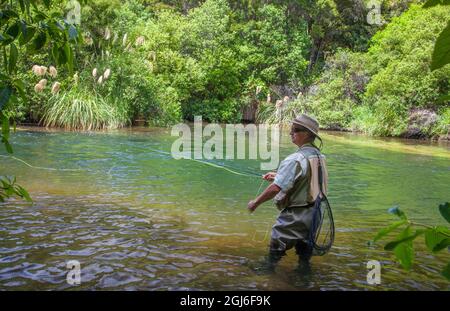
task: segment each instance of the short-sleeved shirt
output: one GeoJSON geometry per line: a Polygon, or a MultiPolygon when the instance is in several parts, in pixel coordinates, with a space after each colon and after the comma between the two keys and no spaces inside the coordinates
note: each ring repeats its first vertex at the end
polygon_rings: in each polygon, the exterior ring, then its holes
{"type": "MultiPolygon", "coordinates": [[[[300,160],[300,166],[298,160],[300,147],[296,153],[291,154],[284,160],[280,164],[276,176],[274,180],[274,184],[281,188],[281,191],[286,192],[290,190],[294,185],[295,179],[296,181],[296,176],[305,177],[308,167],[307,159],[301,155],[300,160]]],[[[311,144],[306,144],[302,146],[309,145],[311,144]]]]}

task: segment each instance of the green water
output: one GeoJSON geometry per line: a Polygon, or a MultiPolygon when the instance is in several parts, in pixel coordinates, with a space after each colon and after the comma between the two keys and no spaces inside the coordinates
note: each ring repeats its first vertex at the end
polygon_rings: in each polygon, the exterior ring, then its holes
{"type": "MultiPolygon", "coordinates": [[[[291,250],[273,275],[256,275],[249,266],[266,253],[270,229],[277,215],[276,209],[270,203],[262,204],[252,216],[246,210],[247,203],[258,191],[261,181],[255,177],[236,175],[224,170],[188,160],[176,160],[154,149],[169,152],[174,139],[166,129],[134,128],[111,132],[81,133],[29,129],[12,134],[13,155],[36,167],[32,168],[17,160],[1,157],[0,175],[14,175],[33,197],[34,206],[14,199],[0,205],[0,290],[51,289],[177,290],[181,289],[220,290],[385,290],[392,289],[415,290],[449,290],[449,283],[438,274],[450,258],[449,253],[444,251],[437,256],[429,254],[422,242],[417,245],[417,254],[412,271],[406,272],[395,263],[390,253],[383,251],[382,245],[368,246],[367,241],[373,238],[378,229],[395,218],[385,211],[396,203],[416,220],[431,225],[443,223],[437,209],[437,204],[450,200],[450,147],[443,145],[438,146],[414,141],[382,140],[347,134],[327,133],[324,140],[330,178],[329,197],[335,215],[336,231],[335,245],[327,256],[312,258],[312,273],[307,278],[296,272],[296,256],[291,250]],[[381,285],[369,285],[366,281],[366,264],[370,259],[382,262],[381,285]],[[81,263],[81,285],[73,286],[66,283],[66,262],[74,259],[81,263]]],[[[216,161],[240,172],[248,171],[259,172],[259,162],[255,160],[216,161]]],[[[284,132],[280,153],[283,157],[296,150],[284,132]]]]}

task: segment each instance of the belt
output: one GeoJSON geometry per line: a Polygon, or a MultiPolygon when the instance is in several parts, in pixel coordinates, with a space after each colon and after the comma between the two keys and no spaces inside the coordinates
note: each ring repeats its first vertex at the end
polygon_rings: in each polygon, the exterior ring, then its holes
{"type": "Polygon", "coordinates": [[[309,203],[305,205],[297,206],[290,206],[287,208],[309,208],[315,206],[315,202],[311,202],[313,203],[309,203]]]}

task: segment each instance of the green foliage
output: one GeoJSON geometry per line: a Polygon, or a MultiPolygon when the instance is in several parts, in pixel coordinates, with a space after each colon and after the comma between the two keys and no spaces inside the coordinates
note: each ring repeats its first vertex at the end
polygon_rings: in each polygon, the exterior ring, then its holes
{"type": "MultiPolygon", "coordinates": [[[[411,221],[401,209],[397,206],[396,206],[388,210],[402,220],[392,223],[387,227],[380,230],[374,238],[373,243],[390,234],[400,227],[404,226],[404,227],[396,238],[392,241],[386,244],[384,248],[386,250],[394,252],[395,256],[402,267],[407,270],[411,269],[413,264],[414,254],[413,242],[420,236],[424,236],[425,244],[430,252],[435,253],[447,249],[450,245],[450,230],[448,227],[438,226],[433,227],[411,221]],[[420,227],[416,229],[413,234],[413,227],[420,227]]],[[[450,223],[450,204],[446,202],[438,206],[441,214],[448,223],[450,223]]],[[[450,280],[449,268],[450,262],[442,272],[443,276],[450,280]]]]}
{"type": "Polygon", "coordinates": [[[407,129],[409,116],[412,108],[438,108],[437,102],[439,95],[448,90],[450,81],[450,69],[446,67],[432,73],[429,68],[433,46],[436,39],[436,34],[445,27],[445,18],[450,11],[447,7],[439,7],[426,10],[414,5],[410,10],[392,21],[385,30],[376,34],[372,40],[373,44],[368,53],[369,61],[367,65],[372,74],[371,81],[367,84],[364,99],[365,104],[369,106],[377,125],[373,134],[384,135],[402,135],[407,129]],[[408,34],[402,35],[406,30],[408,34]]]}
{"type": "MultiPolygon", "coordinates": [[[[258,117],[260,121],[278,122],[289,119],[294,113],[307,112],[316,116],[324,127],[339,129],[355,129],[378,135],[406,135],[412,126],[411,115],[416,110],[424,109],[438,114],[435,122],[419,125],[422,135],[447,134],[448,128],[449,66],[430,72],[432,48],[438,34],[445,26],[443,19],[449,11],[443,5],[426,9],[413,5],[406,13],[399,15],[415,0],[387,1],[382,4],[384,26],[367,25],[367,10],[361,1],[280,1],[260,2],[213,0],[202,1],[154,0],[95,0],[83,2],[81,27],[76,28],[60,22],[45,36],[38,26],[21,34],[21,24],[8,24],[6,40],[16,34],[19,38],[6,51],[6,58],[11,60],[5,68],[17,78],[1,89],[0,105],[21,90],[28,99],[15,98],[16,104],[8,106],[8,117],[34,122],[41,119],[50,97],[46,91],[37,93],[30,86],[38,82],[30,70],[34,64],[57,67],[62,93],[68,92],[74,81],[73,72],[79,74],[79,89],[82,93],[93,88],[108,106],[117,107],[127,115],[127,124],[144,119],[149,124],[167,125],[185,119],[192,120],[195,115],[202,115],[204,120],[223,122],[238,121],[245,105],[259,105],[258,117]],[[94,87],[91,72],[95,67],[100,71],[111,70],[111,77],[100,87],[94,87]],[[23,44],[30,53],[40,47],[51,53],[35,53],[25,60],[19,57],[23,44]],[[290,98],[279,110],[273,103],[287,95],[279,89],[288,90],[290,98]],[[75,54],[71,48],[76,42],[79,46],[75,54]],[[272,99],[268,104],[264,101],[269,94],[272,99]]],[[[48,9],[48,19],[66,14],[63,3],[56,0],[48,9]]]]}
{"type": "MultiPolygon", "coordinates": [[[[440,33],[438,38],[437,38],[432,57],[431,70],[435,70],[440,68],[445,65],[450,63],[450,20],[449,20],[446,28],[440,33]]],[[[450,1],[446,0],[428,0],[422,7],[427,8],[433,7],[437,5],[450,5],[450,1]]]]}
{"type": "MultiPolygon", "coordinates": [[[[60,14],[48,14],[60,3],[47,0],[42,3],[29,0],[21,0],[17,1],[2,1],[0,5],[0,45],[3,70],[6,74],[0,73],[0,114],[2,125],[1,141],[5,146],[8,153],[13,153],[12,147],[9,142],[10,117],[14,115],[20,97],[22,101],[26,102],[25,84],[17,73],[18,64],[30,56],[39,54],[46,49],[45,54],[49,51],[54,62],[61,66],[66,65],[68,71],[72,73],[74,66],[74,58],[73,47],[81,37],[76,27],[64,21],[60,14]]],[[[1,177],[2,188],[0,190],[0,201],[14,194],[27,200],[32,201],[25,189],[15,183],[15,179],[1,177]]]]}
{"type": "Polygon", "coordinates": [[[409,10],[398,17],[394,17],[391,22],[373,36],[368,51],[364,53],[354,52],[341,48],[333,55],[327,58],[326,64],[321,75],[298,100],[291,103],[293,107],[286,109],[309,113],[316,116],[323,127],[338,129],[350,129],[359,130],[374,135],[408,136],[412,135],[429,136],[448,133],[449,120],[448,116],[450,81],[450,66],[444,66],[431,72],[433,49],[439,33],[445,28],[450,11],[450,6],[438,6],[425,9],[417,5],[412,5],[409,10]],[[421,121],[421,114],[432,115],[425,119],[421,121]]]}
{"type": "Polygon", "coordinates": [[[112,105],[103,98],[91,90],[86,90],[75,86],[62,94],[57,94],[51,97],[44,105],[42,123],[44,126],[55,127],[62,127],[67,129],[84,130],[103,129],[122,127],[127,121],[126,111],[117,106],[112,105]]]}
{"type": "Polygon", "coordinates": [[[431,70],[435,70],[440,68],[445,65],[450,63],[450,21],[449,21],[446,28],[442,31],[436,41],[432,57],[431,70]]]}
{"type": "MultiPolygon", "coordinates": [[[[67,65],[68,71],[73,70],[74,57],[73,56],[72,45],[76,43],[79,38],[77,29],[63,20],[61,15],[47,14],[45,12],[52,9],[55,4],[51,1],[47,1],[43,4],[37,4],[28,0],[19,1],[19,3],[3,1],[0,7],[0,42],[2,53],[2,59],[3,69],[6,74],[0,74],[0,112],[9,116],[14,108],[12,104],[18,102],[18,95],[25,101],[24,83],[17,74],[17,64],[31,55],[39,53],[47,47],[51,52],[51,57],[60,65],[67,65]]],[[[9,126],[9,117],[7,118],[2,118],[2,122],[8,122],[8,126],[3,124],[2,140],[9,150],[6,131],[9,126]]]]}
{"type": "Polygon", "coordinates": [[[14,177],[4,176],[0,176],[0,202],[4,202],[7,199],[15,195],[29,202],[33,202],[30,196],[26,190],[22,187],[16,183],[16,178],[14,177]]]}

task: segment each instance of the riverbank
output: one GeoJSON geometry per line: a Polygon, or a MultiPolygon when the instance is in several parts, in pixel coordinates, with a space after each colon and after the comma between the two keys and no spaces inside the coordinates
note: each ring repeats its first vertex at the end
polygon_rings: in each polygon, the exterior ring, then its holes
{"type": "MultiPolygon", "coordinates": [[[[450,146],[450,134],[445,135],[437,137],[419,138],[409,137],[387,136],[372,136],[365,133],[361,131],[355,131],[351,129],[340,128],[330,127],[321,127],[320,131],[325,131],[331,133],[349,133],[360,136],[368,137],[376,139],[390,139],[392,138],[406,141],[419,142],[437,142],[444,145],[446,144],[450,146]]],[[[62,131],[73,131],[86,132],[82,130],[67,130],[63,128],[57,127],[45,127],[37,123],[18,123],[17,129],[22,128],[32,128],[37,130],[42,129],[49,130],[62,131]]],[[[141,124],[137,125],[130,125],[122,128],[144,128],[148,126],[141,124]]],[[[96,131],[103,132],[112,131],[109,129],[98,129],[96,130],[89,130],[90,131],[96,131]]],[[[183,121],[188,124],[193,124],[192,122],[188,121],[183,121]]],[[[289,128],[289,125],[284,125],[283,127],[289,128]]],[[[208,123],[204,121],[205,126],[208,123]]],[[[250,123],[246,122],[245,125],[250,123]]]]}

